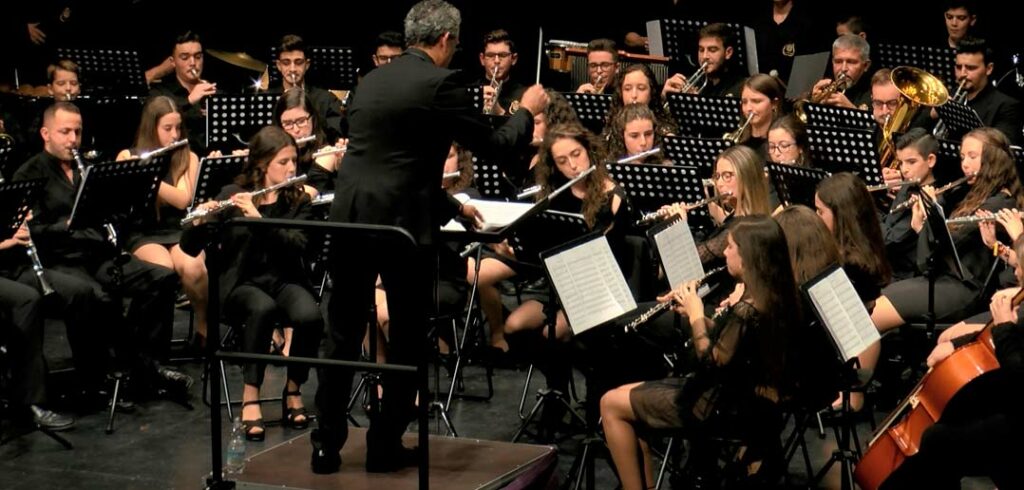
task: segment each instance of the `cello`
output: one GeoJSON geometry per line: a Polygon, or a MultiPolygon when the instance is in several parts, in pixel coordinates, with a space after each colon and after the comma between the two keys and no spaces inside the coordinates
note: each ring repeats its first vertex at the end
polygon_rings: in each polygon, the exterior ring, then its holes
{"type": "MultiPolygon", "coordinates": [[[[948,403],[967,385],[977,378],[1000,367],[995,354],[995,348],[991,331],[994,325],[991,320],[980,333],[975,340],[961,347],[929,370],[910,394],[886,419],[876,432],[854,472],[855,481],[863,490],[876,490],[906,459],[918,452],[923,433],[940,419],[948,403]]],[[[1024,302],[1024,287],[1014,295],[1012,302],[1014,308],[1024,302]]]]}

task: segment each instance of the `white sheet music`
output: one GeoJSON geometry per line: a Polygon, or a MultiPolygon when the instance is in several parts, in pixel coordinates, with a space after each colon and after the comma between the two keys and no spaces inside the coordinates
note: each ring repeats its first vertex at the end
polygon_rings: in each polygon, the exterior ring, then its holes
{"type": "MultiPolygon", "coordinates": [[[[520,217],[533,207],[535,203],[524,203],[470,199],[464,194],[456,194],[454,197],[464,204],[474,205],[483,217],[483,225],[480,229],[486,231],[505,227],[520,217]]],[[[452,230],[463,231],[464,227],[454,220],[450,220],[442,229],[451,231],[452,230]]]]}
{"type": "Polygon", "coordinates": [[[844,360],[848,361],[862,352],[869,346],[880,339],[880,335],[852,284],[842,268],[837,268],[835,271],[809,288],[808,292],[813,304],[841,352],[844,360]]]}
{"type": "Polygon", "coordinates": [[[671,288],[675,288],[687,281],[701,278],[705,273],[693,236],[686,221],[679,220],[654,234],[655,244],[671,288]]]}
{"type": "Polygon", "coordinates": [[[544,262],[567,316],[570,325],[574,333],[578,334],[635,309],[636,305],[620,269],[604,236],[598,236],[591,240],[546,258],[544,262]]]}

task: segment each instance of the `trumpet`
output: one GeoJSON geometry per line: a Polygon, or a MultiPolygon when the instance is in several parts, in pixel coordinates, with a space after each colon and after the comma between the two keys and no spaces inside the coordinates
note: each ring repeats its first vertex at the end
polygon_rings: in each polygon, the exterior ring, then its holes
{"type": "MultiPolygon", "coordinates": [[[[964,90],[965,87],[968,80],[964,77],[960,82],[956,91],[951,100],[961,104],[965,103],[968,92],[964,90]]],[[[940,118],[933,131],[933,135],[937,138],[944,139],[948,136],[949,130],[945,123],[940,118]]]]}
{"type": "MultiPolygon", "coordinates": [[[[639,316],[625,326],[624,330],[628,333],[630,331],[635,332],[637,327],[645,323],[661,312],[671,307],[674,301],[670,300],[658,304],[644,312],[639,316]]],[[[698,287],[704,283],[713,276],[726,270],[727,266],[720,266],[709,271],[697,280],[698,287]]]]}
{"type": "Polygon", "coordinates": [[[498,65],[496,65],[492,71],[491,76],[490,86],[494,91],[493,99],[490,105],[484,107],[484,114],[493,114],[495,111],[499,103],[499,97],[503,82],[497,79],[498,65]]]}
{"type": "MultiPolygon", "coordinates": [[[[984,216],[979,216],[975,215],[971,216],[965,216],[954,218],[946,219],[946,225],[952,225],[967,224],[985,222],[998,220],[999,216],[995,214],[984,216]]],[[[1016,212],[1016,209],[1010,210],[1016,212]]]]}
{"type": "Polygon", "coordinates": [[[920,179],[914,178],[912,179],[908,179],[890,182],[872,186],[867,186],[867,190],[870,192],[875,192],[903,187],[905,186],[916,185],[920,183],[920,179]]]}
{"type": "Polygon", "coordinates": [[[726,140],[730,141],[734,144],[738,144],[744,132],[750,124],[755,114],[755,111],[750,111],[747,116],[744,122],[733,132],[727,132],[723,134],[722,138],[726,140]]]}
{"type": "MultiPolygon", "coordinates": [[[[670,215],[671,211],[669,207],[665,207],[656,211],[644,214],[640,220],[636,221],[635,225],[639,226],[658,221],[670,215]]],[[[696,209],[721,200],[732,195],[732,192],[725,192],[715,196],[709,197],[692,204],[682,204],[688,210],[696,209]]]]}
{"type": "MultiPolygon", "coordinates": [[[[969,173],[962,177],[936,189],[934,193],[936,197],[947,191],[960,186],[967,182],[968,180],[976,175],[975,173],[969,173]]],[[[901,211],[914,205],[917,201],[917,196],[912,196],[909,199],[895,206],[891,209],[890,214],[901,211]]]]}
{"type": "Polygon", "coordinates": [[[684,93],[690,93],[699,94],[706,86],[708,82],[707,71],[707,67],[710,62],[705,59],[696,72],[689,77],[683,86],[680,91],[684,93]]]}
{"type": "Polygon", "coordinates": [[[839,73],[834,80],[827,85],[821,90],[815,94],[812,93],[808,99],[798,100],[794,106],[794,112],[800,120],[806,124],[807,120],[807,116],[805,110],[805,104],[809,102],[817,104],[821,103],[826,100],[835,93],[844,93],[849,86],[851,80],[845,71],[839,73]]]}
{"type": "MultiPolygon", "coordinates": [[[[198,208],[194,209],[185,216],[181,221],[181,225],[189,224],[201,218],[211,214],[215,214],[236,206],[229,198],[216,203],[216,206],[210,209],[198,208]]],[[[251,193],[251,197],[255,198],[280,189],[286,187],[301,184],[307,180],[307,175],[301,175],[292,177],[284,181],[262,189],[257,190],[251,193]]]]}

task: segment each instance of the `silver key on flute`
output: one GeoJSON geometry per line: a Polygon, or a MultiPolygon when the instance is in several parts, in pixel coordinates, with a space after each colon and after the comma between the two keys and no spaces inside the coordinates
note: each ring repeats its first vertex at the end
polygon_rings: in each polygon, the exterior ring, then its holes
{"type": "MultiPolygon", "coordinates": [[[[998,220],[999,218],[997,214],[992,214],[985,216],[979,216],[975,215],[971,216],[965,216],[947,219],[945,224],[949,225],[964,224],[978,223],[998,220]]],[[[1017,212],[1017,209],[1011,209],[1012,212],[1017,212]]]]}
{"type": "MultiPolygon", "coordinates": [[[[217,213],[235,206],[235,205],[229,198],[218,202],[212,209],[197,208],[193,210],[181,220],[181,224],[184,225],[191,223],[205,216],[217,213]]],[[[288,179],[275,185],[254,191],[250,195],[254,198],[282,188],[294,185],[301,184],[307,180],[307,175],[300,175],[288,179]]]]}
{"type": "Polygon", "coordinates": [[[297,146],[303,146],[307,144],[316,140],[316,136],[314,135],[309,135],[296,139],[295,141],[297,146]]]}
{"type": "MultiPolygon", "coordinates": [[[[634,224],[638,226],[649,224],[655,222],[668,216],[671,214],[670,208],[663,208],[656,211],[645,214],[634,224]]],[[[683,205],[688,210],[696,209],[725,198],[731,196],[731,192],[724,192],[724,193],[711,197],[702,200],[692,204],[687,204],[683,203],[683,205]]]]}
{"type": "MultiPolygon", "coordinates": [[[[624,328],[626,332],[635,331],[637,327],[645,323],[661,312],[670,308],[673,304],[673,299],[658,304],[644,312],[625,326],[624,328]]],[[[703,276],[696,281],[698,287],[706,282],[711,277],[725,270],[727,266],[720,266],[709,271],[703,276]]]]}
{"type": "Polygon", "coordinates": [[[347,152],[347,146],[335,147],[327,147],[314,153],[312,157],[314,160],[324,156],[347,152]]]}
{"type": "MultiPolygon", "coordinates": [[[[976,175],[976,173],[968,173],[962,177],[947,184],[939,188],[934,191],[936,197],[947,191],[957,187],[967,182],[972,177],[976,175]]],[[[916,203],[917,196],[911,196],[911,197],[897,205],[893,206],[889,214],[899,212],[912,206],[916,203]]]]}

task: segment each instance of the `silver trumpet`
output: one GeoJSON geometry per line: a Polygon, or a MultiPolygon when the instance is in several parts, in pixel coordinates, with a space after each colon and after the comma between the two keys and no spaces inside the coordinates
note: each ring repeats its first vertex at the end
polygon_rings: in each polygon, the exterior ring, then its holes
{"type": "MultiPolygon", "coordinates": [[[[984,216],[979,216],[975,215],[946,219],[946,225],[952,225],[965,224],[978,223],[998,220],[999,216],[995,214],[984,216]]],[[[1016,212],[1016,209],[1010,210],[1016,212]]]]}
{"type": "Polygon", "coordinates": [[[490,87],[494,89],[494,93],[492,101],[490,105],[484,107],[484,114],[494,114],[499,102],[499,97],[502,86],[503,83],[497,79],[498,66],[496,64],[491,74],[490,87]]]}
{"type": "Polygon", "coordinates": [[[694,74],[691,75],[683,86],[680,91],[683,93],[690,93],[699,94],[706,86],[708,82],[707,72],[706,71],[709,61],[705,60],[694,74]]]}
{"type": "Polygon", "coordinates": [[[890,182],[872,186],[867,186],[867,190],[870,192],[875,192],[892,189],[898,188],[906,186],[915,185],[920,183],[919,179],[913,178],[915,179],[908,179],[890,182]]]}
{"type": "Polygon", "coordinates": [[[733,132],[728,132],[723,134],[722,138],[726,140],[730,141],[735,144],[738,144],[744,132],[751,123],[753,116],[754,118],[755,112],[751,110],[747,115],[745,121],[733,132]]]}
{"type": "MultiPolygon", "coordinates": [[[[29,231],[28,243],[26,247],[26,252],[32,263],[32,268],[39,282],[43,295],[44,296],[48,296],[56,292],[48,282],[44,274],[44,269],[39,257],[38,251],[33,241],[29,231]]],[[[26,231],[28,231],[28,227],[25,223],[26,231]]]]}
{"type": "MultiPolygon", "coordinates": [[[[181,221],[182,226],[189,224],[199,219],[208,215],[215,214],[230,208],[235,207],[235,205],[229,198],[218,202],[212,209],[197,208],[188,213],[181,221]]],[[[251,193],[251,197],[255,198],[282,188],[291,186],[301,184],[307,180],[307,175],[295,176],[272,186],[257,190],[251,193]]]]}
{"type": "MultiPolygon", "coordinates": [[[[636,331],[637,327],[645,323],[663,311],[672,307],[674,301],[670,299],[671,300],[660,303],[644,312],[639,316],[626,325],[624,329],[627,333],[636,331]]],[[[698,287],[704,283],[713,276],[726,270],[727,266],[720,266],[709,271],[703,276],[696,281],[698,287]]]]}
{"type": "MultiPolygon", "coordinates": [[[[670,215],[671,213],[670,208],[663,208],[656,211],[645,214],[634,224],[638,226],[646,225],[660,220],[670,215]]],[[[709,197],[692,204],[682,204],[688,210],[696,209],[721,200],[727,197],[731,196],[731,192],[725,192],[715,196],[709,197]]]]}
{"type": "MultiPolygon", "coordinates": [[[[935,190],[935,196],[937,197],[947,191],[960,186],[965,183],[976,174],[974,173],[967,173],[965,176],[951,182],[935,190]]],[[[893,207],[890,211],[890,214],[898,212],[913,206],[917,202],[918,196],[910,196],[912,197],[893,207]]]]}

